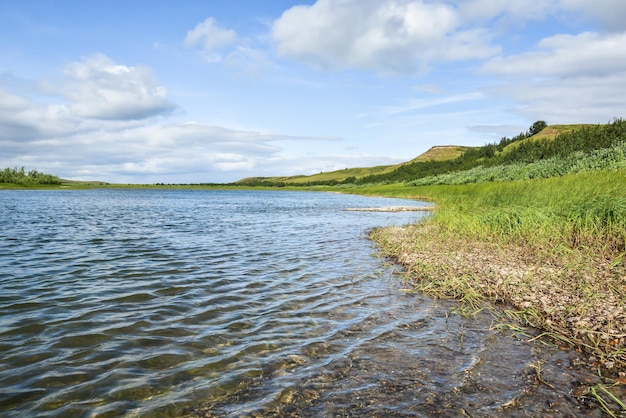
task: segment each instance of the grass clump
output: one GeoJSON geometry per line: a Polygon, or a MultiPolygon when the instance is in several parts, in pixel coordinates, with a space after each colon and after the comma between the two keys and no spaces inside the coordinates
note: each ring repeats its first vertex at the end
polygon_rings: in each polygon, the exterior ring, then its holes
{"type": "Polygon", "coordinates": [[[588,172],[547,179],[461,185],[411,187],[411,194],[430,196],[436,203],[435,216],[419,224],[377,229],[370,235],[379,245],[384,255],[392,257],[402,263],[420,289],[437,297],[468,298],[474,306],[482,299],[513,306],[508,312],[523,323],[542,329],[561,342],[568,342],[594,355],[599,365],[614,371],[626,371],[626,192],[626,169],[588,172]]]}

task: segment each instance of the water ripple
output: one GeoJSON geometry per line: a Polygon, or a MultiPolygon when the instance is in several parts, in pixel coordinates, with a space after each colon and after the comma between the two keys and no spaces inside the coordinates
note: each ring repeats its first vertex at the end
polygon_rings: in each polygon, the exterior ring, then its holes
{"type": "MultiPolygon", "coordinates": [[[[178,416],[191,414],[227,416],[304,414],[309,415],[411,415],[435,412],[438,404],[490,416],[528,391],[528,365],[538,357],[530,345],[492,331],[487,317],[472,321],[449,315],[448,306],[400,292],[362,235],[369,227],[410,222],[424,213],[362,213],[342,211],[344,207],[389,205],[390,200],[328,194],[257,192],[96,190],[78,191],[2,192],[0,203],[0,365],[0,410],[18,416],[178,416]]],[[[564,410],[576,410],[568,403],[564,410]]]]}

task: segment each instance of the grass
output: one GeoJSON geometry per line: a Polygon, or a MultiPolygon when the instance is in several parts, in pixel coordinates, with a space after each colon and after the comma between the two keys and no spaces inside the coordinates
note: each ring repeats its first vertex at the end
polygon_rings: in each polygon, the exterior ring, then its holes
{"type": "Polygon", "coordinates": [[[434,146],[432,147],[424,153],[410,161],[406,163],[410,163],[422,161],[441,161],[453,159],[458,157],[461,155],[471,147],[461,146],[457,146],[449,145],[447,146],[434,146]]]}
{"type": "Polygon", "coordinates": [[[606,386],[602,384],[598,384],[589,388],[589,392],[592,397],[596,400],[601,407],[603,411],[612,417],[617,417],[617,415],[612,411],[611,407],[611,403],[618,405],[622,411],[626,411],[626,404],[614,395],[606,386]]]}
{"type": "Polygon", "coordinates": [[[572,124],[566,125],[560,124],[562,125],[550,125],[545,128],[541,131],[530,138],[532,141],[547,139],[553,139],[559,134],[573,131],[579,129],[584,126],[590,126],[592,125],[578,124],[572,124]]]}
{"type": "Polygon", "coordinates": [[[614,370],[626,370],[626,188],[626,169],[583,173],[556,178],[498,183],[486,183],[458,186],[431,186],[399,188],[391,185],[368,188],[368,192],[406,197],[427,196],[436,202],[435,216],[417,225],[384,228],[373,231],[372,238],[379,244],[384,255],[395,258],[405,266],[407,273],[421,290],[437,297],[450,297],[470,301],[473,307],[483,300],[507,304],[520,322],[545,330],[545,335],[575,345],[599,358],[599,366],[614,370]]]}
{"type": "Polygon", "coordinates": [[[528,141],[532,141],[551,140],[555,138],[560,134],[577,130],[585,126],[591,126],[584,124],[571,124],[569,125],[550,125],[545,128],[538,133],[526,139],[508,145],[503,151],[504,153],[509,152],[513,149],[517,147],[523,142],[528,141]]]}
{"type": "MultiPolygon", "coordinates": [[[[592,367],[613,378],[616,384],[623,384],[626,376],[626,187],[626,169],[579,173],[556,178],[463,185],[404,187],[384,185],[361,189],[358,193],[407,197],[427,196],[436,203],[435,215],[419,224],[397,227],[378,228],[370,236],[379,246],[382,255],[400,262],[404,267],[404,274],[418,290],[438,298],[456,298],[468,306],[464,313],[477,311],[489,301],[500,327],[519,324],[542,330],[537,338],[576,347],[594,359],[592,367]]],[[[615,409],[626,412],[625,403],[613,394],[605,383],[588,388],[585,396],[595,400],[609,415],[615,416],[615,409]]]]}

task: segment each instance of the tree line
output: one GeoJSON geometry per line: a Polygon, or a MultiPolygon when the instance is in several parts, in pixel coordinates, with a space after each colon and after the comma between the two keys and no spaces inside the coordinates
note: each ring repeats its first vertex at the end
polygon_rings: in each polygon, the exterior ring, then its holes
{"type": "Polygon", "coordinates": [[[0,171],[0,183],[9,183],[21,185],[28,185],[47,184],[51,185],[56,184],[61,184],[61,179],[57,176],[40,172],[34,169],[26,172],[24,167],[19,168],[15,167],[13,168],[6,168],[0,171]]]}

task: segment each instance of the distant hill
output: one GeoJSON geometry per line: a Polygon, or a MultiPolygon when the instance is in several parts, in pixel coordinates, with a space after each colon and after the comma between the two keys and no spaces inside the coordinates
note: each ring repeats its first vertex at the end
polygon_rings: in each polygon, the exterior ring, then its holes
{"type": "Polygon", "coordinates": [[[434,146],[419,156],[409,161],[393,165],[362,168],[346,168],[346,169],[309,175],[284,176],[268,177],[250,177],[239,180],[235,184],[274,183],[282,183],[288,185],[299,185],[311,183],[332,181],[343,182],[352,178],[357,179],[369,176],[387,174],[392,172],[404,165],[417,162],[430,161],[442,161],[456,158],[472,147],[448,145],[443,146],[434,146]]]}
{"type": "Polygon", "coordinates": [[[410,161],[395,166],[393,167],[397,167],[401,165],[408,164],[415,162],[430,161],[441,161],[448,160],[456,158],[464,153],[469,149],[474,147],[461,146],[449,145],[443,146],[434,146],[422,154],[410,161]]]}
{"type": "MultiPolygon", "coordinates": [[[[257,186],[303,186],[353,184],[368,184],[386,182],[403,182],[426,177],[467,170],[479,166],[488,166],[541,159],[543,155],[554,154],[559,145],[552,142],[561,135],[561,139],[570,136],[570,139],[564,139],[563,145],[569,150],[572,146],[571,135],[578,131],[591,130],[582,136],[594,135],[594,129],[605,129],[600,125],[589,125],[581,124],[548,126],[544,121],[536,121],[528,131],[511,138],[503,137],[499,142],[477,147],[470,147],[449,145],[445,146],[435,146],[414,159],[399,164],[364,168],[348,168],[341,170],[308,175],[273,177],[251,177],[240,180],[234,184],[257,186]]],[[[623,125],[623,120],[616,120],[614,126],[623,125]]],[[[594,145],[587,145],[586,149],[594,148],[594,145]]],[[[609,125],[604,125],[612,129],[609,125]]]]}

